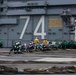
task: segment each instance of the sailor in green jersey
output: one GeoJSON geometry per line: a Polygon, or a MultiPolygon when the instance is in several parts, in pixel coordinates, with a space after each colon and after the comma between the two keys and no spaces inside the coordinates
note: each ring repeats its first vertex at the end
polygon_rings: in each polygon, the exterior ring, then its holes
{"type": "Polygon", "coordinates": [[[3,46],[3,42],[4,41],[0,40],[0,48],[4,47],[3,46]]]}

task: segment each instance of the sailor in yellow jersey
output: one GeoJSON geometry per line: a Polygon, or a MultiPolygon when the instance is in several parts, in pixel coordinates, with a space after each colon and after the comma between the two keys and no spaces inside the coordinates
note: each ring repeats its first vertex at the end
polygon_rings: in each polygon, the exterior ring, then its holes
{"type": "Polygon", "coordinates": [[[34,41],[35,44],[39,43],[39,39],[36,37],[34,41]]]}
{"type": "Polygon", "coordinates": [[[49,43],[47,39],[44,39],[42,43],[42,45],[48,45],[49,43]]]}
{"type": "Polygon", "coordinates": [[[44,39],[42,43],[42,49],[44,50],[48,50],[49,46],[49,43],[47,39],[44,39]]]}
{"type": "Polygon", "coordinates": [[[34,43],[37,50],[38,43],[39,45],[39,40],[37,36],[34,41],[34,43]]]}

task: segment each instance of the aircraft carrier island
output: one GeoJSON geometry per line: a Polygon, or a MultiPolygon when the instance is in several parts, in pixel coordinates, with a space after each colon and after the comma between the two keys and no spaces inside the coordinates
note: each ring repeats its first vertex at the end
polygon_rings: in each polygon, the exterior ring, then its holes
{"type": "Polygon", "coordinates": [[[47,39],[50,41],[65,41],[63,40],[71,41],[71,40],[75,41],[75,33],[76,17],[76,1],[74,0],[0,0],[0,40],[4,41],[3,42],[3,47],[12,47],[12,46],[14,42],[19,41],[22,43],[29,43],[30,41],[35,39],[35,37],[38,37],[40,40],[41,41],[46,38],[47,39]]]}

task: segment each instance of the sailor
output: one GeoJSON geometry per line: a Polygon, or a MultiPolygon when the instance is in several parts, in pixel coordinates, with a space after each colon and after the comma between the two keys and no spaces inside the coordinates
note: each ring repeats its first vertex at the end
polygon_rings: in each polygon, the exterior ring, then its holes
{"type": "Polygon", "coordinates": [[[21,52],[21,44],[22,43],[18,42],[16,44],[16,49],[17,53],[20,52],[21,52]]]}
{"type": "Polygon", "coordinates": [[[20,42],[16,42],[15,45],[13,45],[9,53],[10,55],[13,50],[15,54],[17,51],[17,54],[20,49],[21,49],[21,45],[20,42]]]}
{"type": "Polygon", "coordinates": [[[44,39],[42,43],[42,46],[43,50],[48,50],[49,46],[49,43],[47,39],[44,39]]]}
{"type": "Polygon", "coordinates": [[[25,43],[21,45],[21,50],[22,52],[26,51],[26,43],[25,43]]]}
{"type": "Polygon", "coordinates": [[[39,40],[37,36],[34,41],[35,46],[36,50],[39,43],[39,40]]]}
{"type": "Polygon", "coordinates": [[[0,40],[0,48],[3,48],[3,42],[4,41],[0,40]]]}
{"type": "Polygon", "coordinates": [[[44,45],[48,45],[49,43],[47,39],[44,39],[42,43],[44,45]]]}

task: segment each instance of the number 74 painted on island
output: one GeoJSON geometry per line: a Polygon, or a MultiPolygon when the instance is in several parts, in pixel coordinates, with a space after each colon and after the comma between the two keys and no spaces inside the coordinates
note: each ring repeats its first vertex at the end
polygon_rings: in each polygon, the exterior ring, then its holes
{"type": "MultiPolygon", "coordinates": [[[[43,16],[42,15],[35,29],[33,34],[35,35],[33,36],[41,36],[41,39],[45,39],[44,38],[46,34],[44,28],[45,28],[44,25],[45,27],[44,21],[45,23],[45,17],[43,16]],[[42,26],[41,31],[41,33],[36,31],[40,30],[39,29],[40,25],[42,26]]],[[[25,18],[26,20],[25,24],[22,31],[19,39],[22,39],[26,30],[28,24],[30,20],[30,16],[24,16],[19,18],[25,18]]]]}

